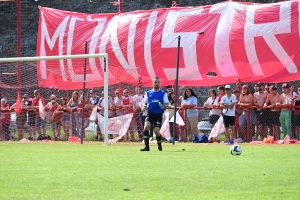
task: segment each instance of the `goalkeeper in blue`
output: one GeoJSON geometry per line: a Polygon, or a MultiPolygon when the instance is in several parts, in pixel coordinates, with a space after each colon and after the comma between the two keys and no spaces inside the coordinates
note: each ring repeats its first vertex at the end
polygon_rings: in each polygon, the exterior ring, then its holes
{"type": "Polygon", "coordinates": [[[149,90],[145,96],[145,99],[142,112],[143,111],[147,110],[148,112],[145,122],[143,134],[144,134],[144,139],[145,147],[139,151],[150,151],[149,142],[149,131],[152,126],[153,126],[157,141],[158,149],[160,151],[162,151],[162,138],[160,132],[160,131],[162,124],[162,119],[164,111],[169,105],[169,101],[166,92],[160,88],[160,80],[157,76],[153,80],[153,89],[149,90]]]}

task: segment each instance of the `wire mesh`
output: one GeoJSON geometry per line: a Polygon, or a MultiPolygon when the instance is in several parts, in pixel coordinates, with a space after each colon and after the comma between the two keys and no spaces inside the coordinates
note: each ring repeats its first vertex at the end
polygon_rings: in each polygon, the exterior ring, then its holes
{"type": "MultiPolygon", "coordinates": [[[[0,2],[0,34],[0,57],[17,57],[18,44],[21,44],[21,56],[36,56],[37,27],[38,23],[39,6],[55,8],[56,9],[87,13],[116,13],[120,11],[118,1],[110,0],[55,0],[51,1],[45,0],[21,0],[21,11],[18,15],[18,1],[0,2]],[[21,19],[21,29],[18,29],[18,16],[21,19]],[[18,36],[21,36],[21,41],[18,41],[18,36]]],[[[49,102],[51,94],[55,94],[58,97],[63,97],[70,99],[74,90],[60,90],[48,88],[38,88],[38,79],[35,63],[27,62],[21,63],[21,71],[18,72],[18,67],[17,63],[0,63],[0,78],[1,98],[6,97],[10,106],[16,102],[17,92],[20,87],[22,95],[27,94],[32,97],[35,89],[39,89],[43,97],[49,102]],[[18,76],[20,75],[21,84],[18,83],[18,76]]],[[[175,1],[169,0],[123,0],[123,5],[122,12],[128,12],[138,10],[146,10],[176,6],[201,6],[214,4],[221,1],[205,0],[179,0],[175,1]]],[[[198,106],[202,106],[208,97],[207,93],[209,89],[213,89],[217,90],[217,86],[212,87],[192,87],[198,97],[198,106]]],[[[122,89],[128,89],[131,94],[134,94],[134,88],[142,83],[137,82],[130,85],[119,82],[109,87],[109,95],[114,96],[114,91],[119,88],[122,89]]],[[[199,109],[198,120],[200,122],[204,119],[209,118],[209,112],[204,109],[199,109]]],[[[177,127],[178,131],[177,135],[175,139],[184,138],[183,140],[187,140],[184,135],[185,128],[181,127],[177,127]]],[[[300,81],[290,82],[290,85],[295,85],[295,89],[300,87],[300,81]]],[[[233,88],[240,91],[240,87],[243,83],[232,84],[233,88]]],[[[271,3],[277,1],[254,1],[257,3],[271,3]]],[[[103,89],[97,86],[95,89],[99,95],[103,89]]],[[[245,84],[249,85],[252,94],[254,91],[254,84],[245,84]]],[[[179,92],[181,95],[186,87],[179,87],[179,92]]],[[[281,83],[276,84],[279,92],[281,92],[281,83]]],[[[258,138],[262,138],[267,134],[259,135],[258,138]]],[[[291,120],[296,123],[298,118],[291,120]]],[[[245,141],[250,139],[242,136],[245,141]]],[[[86,93],[91,88],[86,88],[86,93]]],[[[121,77],[122,73],[116,74],[121,77]]],[[[240,134],[244,135],[243,129],[240,134]]],[[[203,131],[199,129],[199,134],[203,131]]],[[[148,88],[141,88],[144,90],[148,88]]],[[[90,128],[93,130],[96,128],[90,128]]]]}

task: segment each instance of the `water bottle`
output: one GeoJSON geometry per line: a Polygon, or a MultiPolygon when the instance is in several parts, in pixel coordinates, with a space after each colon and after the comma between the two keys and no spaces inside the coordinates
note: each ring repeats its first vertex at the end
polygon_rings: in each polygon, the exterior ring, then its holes
{"type": "Polygon", "coordinates": [[[159,101],[159,105],[162,110],[166,109],[165,108],[164,104],[163,104],[160,102],[159,101]]]}

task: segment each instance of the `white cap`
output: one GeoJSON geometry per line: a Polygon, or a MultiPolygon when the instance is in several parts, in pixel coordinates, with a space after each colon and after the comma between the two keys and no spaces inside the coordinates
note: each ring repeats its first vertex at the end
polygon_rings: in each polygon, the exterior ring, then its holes
{"type": "Polygon", "coordinates": [[[225,88],[226,89],[231,89],[230,85],[226,85],[225,88]]]}

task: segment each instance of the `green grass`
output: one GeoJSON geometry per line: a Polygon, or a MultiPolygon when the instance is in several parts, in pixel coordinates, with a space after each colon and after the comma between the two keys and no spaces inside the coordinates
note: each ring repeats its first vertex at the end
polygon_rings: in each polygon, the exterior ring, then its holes
{"type": "Polygon", "coordinates": [[[218,144],[202,144],[178,143],[174,145],[163,143],[164,152],[158,152],[156,145],[151,145],[151,152],[142,152],[138,150],[144,146],[139,143],[122,143],[105,146],[99,142],[88,142],[83,144],[62,142],[43,143],[39,142],[24,143],[16,142],[0,142],[0,199],[130,199],[217,199],[299,199],[300,193],[300,155],[300,146],[294,145],[259,145],[241,144],[244,152],[239,156],[232,156],[229,152],[229,146],[218,144]]]}

